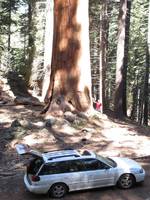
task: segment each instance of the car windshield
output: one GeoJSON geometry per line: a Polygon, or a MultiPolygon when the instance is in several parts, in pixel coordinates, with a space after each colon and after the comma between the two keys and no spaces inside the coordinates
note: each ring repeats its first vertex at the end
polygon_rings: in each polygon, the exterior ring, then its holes
{"type": "Polygon", "coordinates": [[[112,167],[116,167],[117,165],[115,161],[108,157],[104,157],[97,154],[96,153],[96,158],[103,162],[104,163],[112,167]]]}

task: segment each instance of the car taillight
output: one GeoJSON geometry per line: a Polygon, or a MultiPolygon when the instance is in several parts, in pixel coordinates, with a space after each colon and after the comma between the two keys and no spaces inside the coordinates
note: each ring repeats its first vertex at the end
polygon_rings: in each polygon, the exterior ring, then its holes
{"type": "Polygon", "coordinates": [[[40,177],[35,175],[32,175],[31,179],[33,182],[37,182],[40,181],[40,177]]]}

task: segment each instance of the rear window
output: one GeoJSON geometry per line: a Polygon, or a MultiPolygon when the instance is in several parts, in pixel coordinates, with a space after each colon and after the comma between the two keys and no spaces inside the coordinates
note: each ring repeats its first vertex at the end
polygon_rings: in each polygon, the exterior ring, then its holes
{"type": "Polygon", "coordinates": [[[32,160],[27,168],[27,173],[30,174],[34,175],[37,174],[37,173],[42,165],[43,164],[43,160],[41,158],[37,158],[32,160]]]}

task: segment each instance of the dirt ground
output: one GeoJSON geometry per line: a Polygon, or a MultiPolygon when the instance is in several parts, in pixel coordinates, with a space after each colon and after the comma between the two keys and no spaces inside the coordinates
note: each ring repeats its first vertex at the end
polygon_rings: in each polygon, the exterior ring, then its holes
{"type": "Polygon", "coordinates": [[[77,200],[115,200],[150,200],[150,161],[149,157],[150,153],[150,129],[145,127],[141,127],[135,124],[132,124],[128,121],[117,121],[112,118],[105,115],[100,115],[97,117],[90,118],[82,121],[81,118],[76,118],[75,123],[71,123],[63,119],[56,119],[56,120],[52,127],[40,114],[42,108],[38,106],[8,105],[0,105],[0,200],[32,200],[36,199],[45,200],[49,198],[45,195],[36,195],[32,194],[25,189],[23,181],[23,177],[26,159],[23,158],[17,155],[15,148],[15,143],[22,143],[30,145],[32,148],[41,150],[41,151],[71,147],[78,149],[91,149],[103,155],[112,156],[127,156],[133,158],[141,158],[138,160],[146,170],[146,179],[143,185],[139,185],[129,190],[121,190],[115,187],[84,191],[70,193],[63,199],[68,200],[68,199],[77,200]]]}

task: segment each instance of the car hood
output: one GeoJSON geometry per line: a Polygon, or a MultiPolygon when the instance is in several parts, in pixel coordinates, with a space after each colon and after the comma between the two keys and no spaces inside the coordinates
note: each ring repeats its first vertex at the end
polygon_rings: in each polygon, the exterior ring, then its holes
{"type": "Polygon", "coordinates": [[[117,167],[123,168],[126,169],[141,169],[142,167],[135,161],[131,159],[127,158],[115,157],[110,158],[115,161],[117,163],[117,167]]]}

